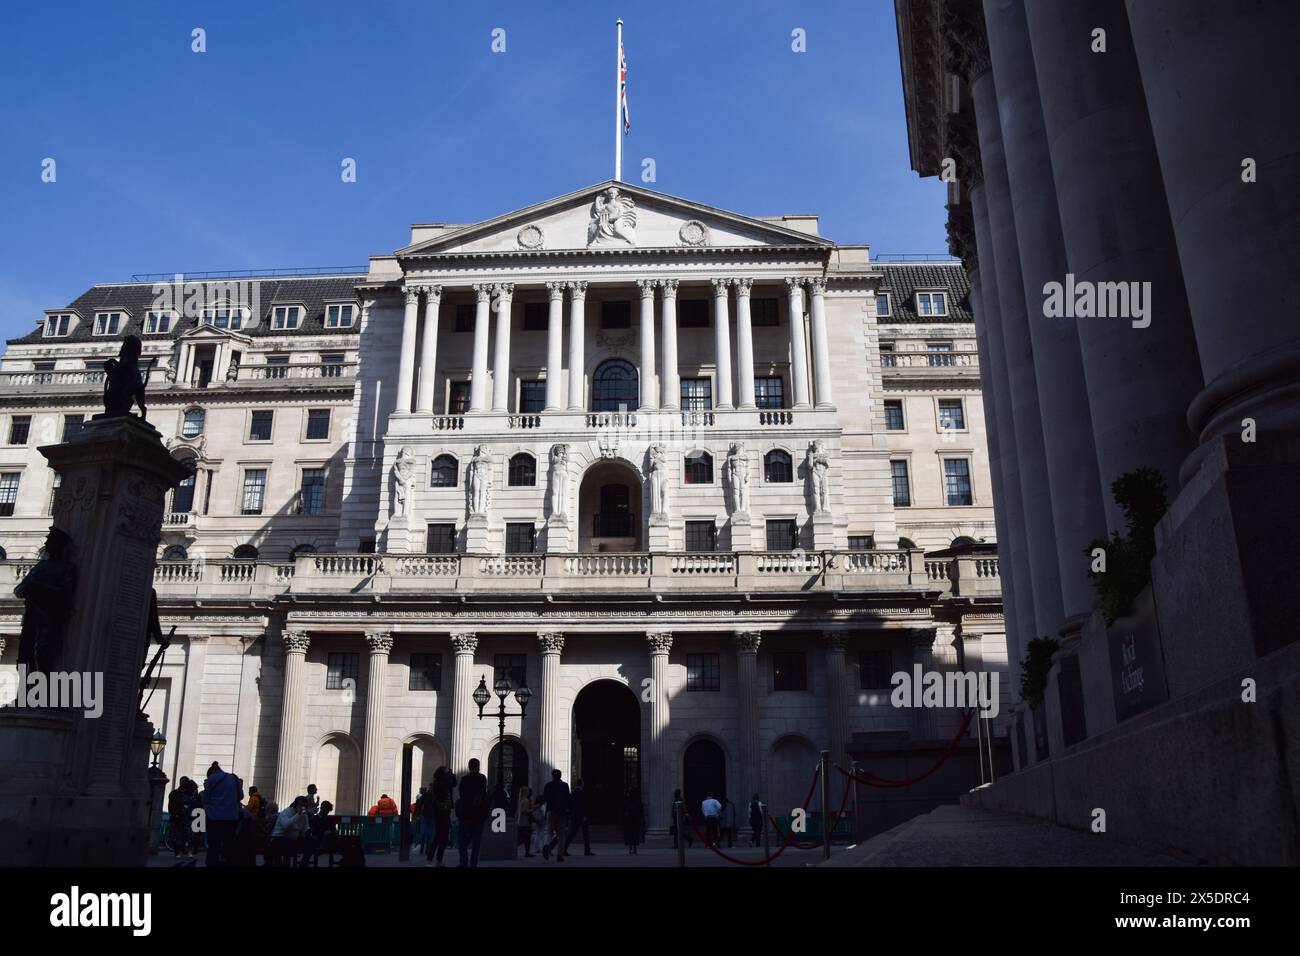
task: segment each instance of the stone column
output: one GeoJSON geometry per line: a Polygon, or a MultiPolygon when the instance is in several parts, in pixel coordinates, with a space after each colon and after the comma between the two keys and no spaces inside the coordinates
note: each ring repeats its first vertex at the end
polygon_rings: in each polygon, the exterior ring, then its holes
{"type": "Polygon", "coordinates": [[[736,386],[739,393],[737,397],[737,408],[752,409],[756,407],[754,391],[754,367],[751,314],[751,293],[753,280],[749,278],[735,279],[736,295],[736,386]]]}
{"type": "Polygon", "coordinates": [[[512,299],[514,287],[513,283],[501,283],[494,286],[495,304],[497,316],[493,378],[493,412],[508,412],[511,386],[510,350],[512,299]]]}
{"type": "MultiPolygon", "coordinates": [[[[938,736],[936,711],[932,708],[914,706],[911,711],[911,733],[914,741],[926,741],[935,740],[938,736]]],[[[920,665],[923,674],[934,670],[932,652],[935,636],[933,632],[918,631],[913,633],[912,646],[912,656],[913,666],[920,665]]]]}
{"type": "MultiPolygon", "coordinates": [[[[1105,533],[1105,518],[1087,387],[1079,343],[1080,329],[1092,322],[1116,320],[1079,320],[1045,315],[1043,289],[1048,282],[1065,282],[1066,260],[1051,164],[1022,3],[987,0],[985,10],[990,55],[996,87],[1007,176],[1021,271],[1021,284],[1041,416],[1045,464],[1050,482],[1055,558],[1059,571],[1062,611],[1079,625],[1095,604],[1095,592],[1088,574],[1087,543],[1105,533]]],[[[1057,619],[1047,633],[1055,634],[1064,621],[1057,619]]],[[[1006,292],[1000,288],[1004,315],[1007,309],[1006,292]]]]}
{"type": "Polygon", "coordinates": [[[640,406],[644,411],[658,408],[658,391],[655,367],[654,316],[654,298],[656,281],[651,279],[637,280],[640,291],[640,312],[639,323],[640,357],[639,379],[640,389],[640,406]]]}
{"type": "Polygon", "coordinates": [[[847,767],[849,763],[848,751],[849,739],[849,685],[846,661],[847,635],[841,631],[827,631],[822,634],[825,649],[827,720],[827,740],[832,762],[847,767]]]}
{"type": "Polygon", "coordinates": [[[562,752],[561,706],[560,693],[560,671],[561,657],[565,642],[563,634],[558,632],[539,632],[538,637],[541,655],[540,769],[539,786],[543,786],[550,781],[551,770],[561,768],[562,752]]]}
{"type": "Polygon", "coordinates": [[[421,348],[417,395],[417,411],[429,413],[433,411],[436,376],[435,372],[436,364],[439,311],[442,287],[437,285],[427,287],[421,335],[421,348]]]}
{"type": "Polygon", "coordinates": [[[588,282],[582,281],[568,283],[570,294],[570,306],[569,388],[568,405],[570,410],[584,410],[586,405],[585,364],[585,296],[588,282]]]}
{"type": "Polygon", "coordinates": [[[668,737],[669,717],[668,670],[669,655],[672,644],[672,633],[668,631],[654,631],[647,634],[650,655],[653,692],[650,702],[650,723],[647,737],[648,749],[647,771],[642,778],[648,783],[644,795],[648,829],[666,831],[669,825],[670,805],[678,774],[669,751],[670,743],[668,737]]]}
{"type": "Polygon", "coordinates": [[[794,403],[794,408],[807,408],[810,404],[810,393],[807,369],[807,351],[803,311],[803,280],[796,277],[787,277],[786,282],[788,293],[788,306],[790,330],[791,374],[794,403]]]}
{"type": "Polygon", "coordinates": [[[305,657],[310,645],[310,637],[306,632],[292,631],[283,634],[284,663],[279,742],[276,770],[275,790],[269,797],[285,808],[302,790],[305,701],[305,657]]]}
{"type": "Polygon", "coordinates": [[[662,353],[661,404],[664,409],[677,410],[680,406],[680,382],[677,351],[677,325],[676,310],[679,279],[665,279],[660,281],[662,292],[662,353]]]}
{"type": "Polygon", "coordinates": [[[563,304],[565,282],[552,281],[547,283],[549,298],[549,305],[547,335],[547,363],[546,368],[545,411],[558,411],[563,407],[562,374],[563,304]]]}
{"type": "Polygon", "coordinates": [[[717,392],[715,407],[719,409],[729,409],[733,407],[732,390],[732,375],[730,345],[730,331],[728,309],[728,288],[733,280],[724,278],[716,278],[712,280],[714,290],[715,336],[715,349],[717,376],[717,392]]]}
{"type": "Polygon", "coordinates": [[[1179,468],[1195,444],[1186,423],[1186,409],[1203,384],[1178,253],[1123,0],[1098,0],[1083,7],[1059,0],[1025,5],[1069,269],[1077,283],[1150,281],[1149,324],[1141,328],[1122,318],[1076,319],[1088,389],[1101,488],[1109,529],[1122,530],[1125,522],[1109,491],[1116,477],[1142,467],[1153,467],[1162,473],[1171,492],[1178,487],[1179,468]],[[1106,29],[1107,51],[1097,55],[1074,39],[1096,28],[1106,29]]]}
{"type": "Polygon", "coordinates": [[[817,407],[832,407],[833,403],[828,338],[826,324],[824,299],[826,280],[822,278],[814,278],[808,282],[811,296],[811,327],[813,342],[815,381],[815,393],[817,407]]]}
{"type": "Polygon", "coordinates": [[[472,360],[471,391],[471,412],[482,412],[487,410],[488,394],[488,358],[491,286],[487,284],[475,284],[473,288],[476,296],[476,308],[472,360]]]}
{"type": "Polygon", "coordinates": [[[386,672],[393,641],[390,632],[369,632],[365,638],[368,648],[366,703],[366,723],[364,729],[362,791],[363,810],[374,803],[391,783],[384,754],[385,724],[386,672]]]}
{"type": "Polygon", "coordinates": [[[761,770],[762,757],[759,740],[759,689],[757,655],[761,640],[761,631],[737,631],[735,635],[737,658],[738,753],[740,765],[738,769],[740,792],[734,795],[738,807],[747,805],[753,794],[758,791],[762,777],[761,770]]]}
{"type": "Polygon", "coordinates": [[[466,772],[471,753],[473,724],[477,719],[477,711],[472,695],[476,685],[474,678],[474,657],[478,644],[477,635],[471,631],[452,635],[451,640],[454,652],[452,738],[451,742],[450,769],[459,777],[466,772]]]}
{"type": "Polygon", "coordinates": [[[422,287],[408,284],[405,288],[405,309],[402,328],[395,412],[399,414],[410,413],[412,406],[412,391],[414,374],[419,295],[422,287]]]}

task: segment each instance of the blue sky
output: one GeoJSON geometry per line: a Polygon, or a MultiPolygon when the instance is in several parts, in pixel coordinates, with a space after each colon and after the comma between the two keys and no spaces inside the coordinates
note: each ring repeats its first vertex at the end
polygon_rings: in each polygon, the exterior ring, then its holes
{"type": "Polygon", "coordinates": [[[482,220],[611,177],[613,161],[614,19],[624,18],[632,128],[624,140],[624,179],[638,179],[644,156],[656,160],[655,189],[746,214],[819,213],[822,234],[840,242],[868,242],[878,254],[946,252],[942,185],[909,170],[892,1],[839,2],[411,2],[126,2],[6,3],[0,32],[0,337],[28,332],[44,308],[59,308],[95,282],[127,280],[133,273],[355,265],[407,243],[410,222],[482,220]],[[206,30],[207,53],[191,52],[193,28],[206,30]],[[356,159],[357,182],[341,182],[343,158],[356,159]],[[806,30],[807,53],[791,52],[793,29],[806,30]],[[56,160],[57,182],[41,182],[42,161],[56,160]],[[495,28],[505,29],[505,53],[490,49],[495,28]]]}

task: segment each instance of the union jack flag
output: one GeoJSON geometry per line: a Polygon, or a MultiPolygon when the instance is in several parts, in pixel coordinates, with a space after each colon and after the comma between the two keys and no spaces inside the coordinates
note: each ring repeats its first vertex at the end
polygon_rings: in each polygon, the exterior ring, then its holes
{"type": "Polygon", "coordinates": [[[619,74],[620,104],[625,136],[630,129],[630,113],[628,107],[626,82],[627,74],[627,67],[624,49],[620,40],[619,49],[619,74]]]}

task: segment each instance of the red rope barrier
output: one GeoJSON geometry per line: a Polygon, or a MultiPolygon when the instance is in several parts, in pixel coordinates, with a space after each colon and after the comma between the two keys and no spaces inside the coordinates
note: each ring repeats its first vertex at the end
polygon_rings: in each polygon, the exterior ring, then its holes
{"type": "MultiPolygon", "coordinates": [[[[749,866],[763,866],[777,859],[793,843],[794,833],[790,833],[776,851],[758,860],[746,860],[734,857],[722,851],[719,847],[709,844],[706,835],[701,833],[697,825],[692,818],[691,827],[704,845],[725,860],[736,865],[749,866]]],[[[820,765],[814,772],[810,788],[803,802],[805,806],[810,802],[815,791],[820,772],[820,765]]],[[[684,838],[679,834],[678,839],[684,838]]]]}
{"type": "Polygon", "coordinates": [[[891,780],[879,777],[869,772],[863,777],[845,770],[837,765],[835,769],[849,779],[869,786],[883,789],[906,787],[925,779],[934,773],[953,753],[968,729],[975,712],[973,707],[967,713],[960,728],[948,746],[935,763],[923,773],[917,776],[903,780],[891,780]]]}

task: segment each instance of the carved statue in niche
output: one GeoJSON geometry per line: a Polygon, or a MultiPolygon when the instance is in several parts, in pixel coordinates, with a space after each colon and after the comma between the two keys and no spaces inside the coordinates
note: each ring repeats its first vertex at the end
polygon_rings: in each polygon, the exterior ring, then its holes
{"type": "Polygon", "coordinates": [[[829,512],[829,476],[830,457],[823,440],[819,439],[813,441],[809,447],[806,463],[806,468],[810,490],[811,505],[814,512],[829,512]]]}
{"type": "Polygon", "coordinates": [[[636,210],[633,200],[623,195],[617,187],[611,186],[599,193],[593,203],[588,231],[588,245],[612,244],[635,244],[636,210]]]}
{"type": "Polygon", "coordinates": [[[748,514],[748,498],[749,464],[744,442],[733,442],[726,459],[724,476],[734,504],[735,512],[748,514]]]}
{"type": "Polygon", "coordinates": [[[139,406],[141,420],[147,420],[145,397],[145,381],[138,366],[143,344],[138,336],[131,334],[124,339],[117,358],[105,360],[104,367],[105,376],[103,393],[104,411],[102,417],[116,417],[130,414],[133,403],[139,406]]]}
{"type": "Polygon", "coordinates": [[[412,450],[409,446],[405,446],[400,450],[393,467],[394,484],[393,517],[406,516],[409,504],[409,497],[412,486],[414,467],[414,455],[412,450]]]}
{"type": "Polygon", "coordinates": [[[650,447],[650,475],[651,509],[652,515],[667,515],[669,508],[669,478],[667,449],[665,445],[656,443],[650,447]]]}
{"type": "Polygon", "coordinates": [[[14,595],[24,601],[25,607],[21,627],[18,657],[18,665],[26,665],[29,672],[49,673],[59,668],[67,622],[72,609],[77,580],[77,568],[69,558],[72,542],[71,536],[51,525],[44,547],[44,556],[14,589],[14,595]]]}
{"type": "Polygon", "coordinates": [[[564,517],[566,512],[566,506],[568,494],[568,444],[559,443],[552,446],[550,453],[550,505],[551,515],[555,517],[564,517]]]}
{"type": "Polygon", "coordinates": [[[491,499],[493,457],[485,445],[477,445],[467,471],[467,485],[470,515],[486,515],[490,509],[491,499]]]}

